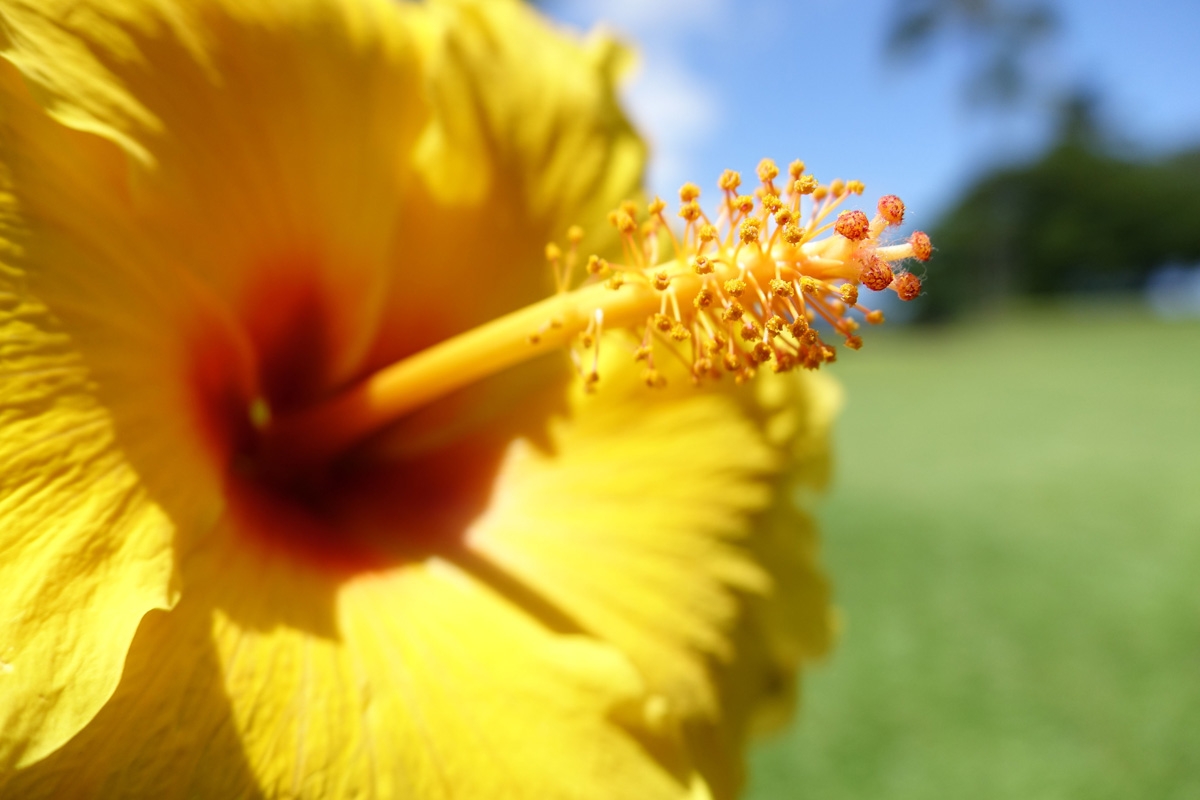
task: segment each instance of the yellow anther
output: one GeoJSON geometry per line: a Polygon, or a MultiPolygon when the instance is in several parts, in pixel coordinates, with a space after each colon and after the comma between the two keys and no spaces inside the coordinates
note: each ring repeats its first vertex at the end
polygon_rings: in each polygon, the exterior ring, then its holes
{"type": "Polygon", "coordinates": [[[746,285],[745,281],[739,278],[733,278],[726,281],[723,286],[725,292],[733,297],[740,297],[742,293],[746,290],[746,285]]]}
{"type": "Polygon", "coordinates": [[[806,168],[805,162],[801,160],[794,160],[789,165],[789,176],[794,181],[800,179],[806,168]]]}
{"type": "Polygon", "coordinates": [[[642,380],[649,388],[660,388],[666,385],[665,378],[656,370],[652,368],[646,368],[642,374],[642,380]]]}
{"type": "Polygon", "coordinates": [[[545,247],[545,258],[551,262],[556,262],[562,257],[562,252],[558,245],[549,242],[545,247]]]}
{"type": "Polygon", "coordinates": [[[751,352],[753,360],[757,363],[765,363],[771,359],[772,353],[771,347],[764,342],[758,341],[753,344],[751,352]]]}
{"type": "Polygon", "coordinates": [[[770,280],[769,285],[770,290],[775,296],[792,297],[795,295],[795,289],[793,285],[787,281],[775,278],[770,280]]]}
{"type": "Polygon", "coordinates": [[[790,245],[797,245],[803,240],[804,236],[803,230],[795,223],[784,225],[782,235],[785,242],[790,245]]]}
{"type": "Polygon", "coordinates": [[[615,219],[615,227],[623,234],[632,234],[636,232],[638,228],[637,223],[633,216],[624,211],[617,211],[615,219]]]}
{"type": "Polygon", "coordinates": [[[760,236],[760,225],[757,219],[748,219],[741,222],[739,226],[739,237],[742,243],[746,244],[750,244],[758,241],[760,236]]]}
{"type": "Polygon", "coordinates": [[[648,213],[652,216],[656,216],[664,211],[666,204],[660,197],[656,197],[654,200],[650,201],[647,207],[648,213]]]}
{"type": "Polygon", "coordinates": [[[840,288],[840,293],[843,300],[848,306],[853,306],[857,304],[858,300],[858,290],[855,285],[847,283],[842,285],[840,288]]]}
{"type": "Polygon", "coordinates": [[[863,182],[858,180],[850,180],[846,182],[845,191],[848,193],[861,196],[865,190],[865,186],[863,182]]]}
{"type": "Polygon", "coordinates": [[[744,214],[748,214],[754,210],[755,204],[754,197],[749,195],[739,195],[734,198],[733,202],[734,208],[744,214]]]}
{"type": "Polygon", "coordinates": [[[818,295],[821,293],[822,285],[818,280],[808,276],[802,276],[800,280],[800,288],[803,293],[813,295],[818,295]]]}
{"type": "Polygon", "coordinates": [[[761,198],[761,202],[762,206],[769,214],[773,214],[781,209],[783,205],[782,202],[777,195],[770,193],[764,193],[761,198]]]}
{"type": "Polygon", "coordinates": [[[783,207],[774,212],[774,219],[777,225],[781,227],[787,226],[794,222],[796,218],[795,213],[789,208],[783,207]]]}
{"type": "Polygon", "coordinates": [[[769,183],[775,179],[779,174],[779,170],[776,164],[772,159],[764,158],[760,162],[757,168],[757,173],[761,181],[765,183],[769,183]]]}
{"type": "Polygon", "coordinates": [[[883,312],[878,310],[873,310],[868,312],[865,316],[867,322],[872,325],[876,325],[881,324],[885,321],[883,312]]]}
{"type": "Polygon", "coordinates": [[[860,350],[863,344],[861,337],[855,336],[848,336],[845,340],[846,346],[854,350],[860,350]]]}
{"type": "Polygon", "coordinates": [[[578,225],[573,225],[568,228],[567,237],[569,243],[574,246],[578,246],[584,238],[585,234],[583,228],[578,225]]]}
{"type": "Polygon", "coordinates": [[[789,331],[794,338],[799,341],[809,330],[808,322],[802,315],[794,320],[789,327],[789,331]]]}
{"type": "Polygon", "coordinates": [[[653,275],[653,284],[654,288],[660,291],[665,291],[670,286],[671,278],[668,272],[664,270],[660,270],[653,275]]]}
{"type": "Polygon", "coordinates": [[[679,195],[681,203],[689,203],[699,198],[701,191],[699,187],[694,183],[689,182],[684,184],[679,191],[679,195]]]}
{"type": "Polygon", "coordinates": [[[651,355],[651,348],[647,346],[638,346],[634,352],[634,361],[648,361],[651,355]]]}
{"type": "Polygon", "coordinates": [[[610,290],[618,290],[624,285],[625,281],[624,275],[620,272],[614,272],[605,283],[606,288],[610,290]]]}
{"type": "Polygon", "coordinates": [[[829,187],[818,184],[812,192],[813,199],[816,201],[822,201],[831,194],[829,187]]]}
{"type": "Polygon", "coordinates": [[[761,331],[754,321],[748,319],[744,321],[740,331],[741,338],[746,341],[753,341],[761,339],[761,331]]]}
{"type": "Polygon", "coordinates": [[[703,256],[698,256],[695,260],[693,268],[696,273],[702,275],[711,274],[715,268],[713,263],[707,258],[703,256]]]}
{"type": "Polygon", "coordinates": [[[765,327],[772,335],[776,336],[782,333],[785,325],[785,321],[780,316],[776,315],[765,321],[765,327]]]}
{"type": "Polygon", "coordinates": [[[736,191],[741,183],[741,174],[735,171],[726,169],[722,173],[718,180],[718,185],[722,190],[731,191],[736,191]]]}
{"type": "Polygon", "coordinates": [[[788,371],[795,367],[796,361],[794,357],[784,351],[775,351],[775,360],[772,366],[773,372],[780,373],[788,371]]]}
{"type": "Polygon", "coordinates": [[[736,301],[731,301],[727,307],[722,311],[721,318],[723,322],[734,322],[738,321],[743,317],[744,309],[742,305],[736,301]]]}
{"type": "Polygon", "coordinates": [[[800,195],[807,195],[814,194],[819,187],[819,183],[815,177],[811,175],[804,175],[794,181],[792,187],[793,192],[800,195]]]}
{"type": "Polygon", "coordinates": [[[639,214],[639,204],[631,200],[624,200],[619,206],[619,210],[623,212],[636,220],[639,214]]]}
{"type": "Polygon", "coordinates": [[[835,197],[841,197],[846,191],[846,182],[839,178],[838,178],[831,181],[828,188],[831,195],[835,197]]]}
{"type": "Polygon", "coordinates": [[[683,204],[678,212],[678,216],[689,222],[693,222],[701,217],[702,210],[698,203],[694,201],[690,201],[683,204]]]}
{"type": "Polygon", "coordinates": [[[723,363],[726,369],[731,372],[736,371],[741,367],[741,358],[734,352],[727,352],[723,357],[723,363]]]}
{"type": "Polygon", "coordinates": [[[702,244],[706,244],[710,242],[718,240],[719,236],[719,232],[715,225],[705,223],[698,228],[697,235],[698,241],[702,244]]]}
{"type": "Polygon", "coordinates": [[[697,292],[693,302],[696,308],[701,309],[710,307],[714,300],[714,294],[710,289],[704,288],[697,292]]]}
{"type": "Polygon", "coordinates": [[[689,339],[691,335],[690,331],[686,327],[681,324],[676,324],[670,331],[671,338],[677,341],[683,341],[689,339]]]}
{"type": "Polygon", "coordinates": [[[668,332],[675,326],[675,320],[667,315],[659,313],[655,315],[653,321],[655,327],[661,332],[668,332]]]}

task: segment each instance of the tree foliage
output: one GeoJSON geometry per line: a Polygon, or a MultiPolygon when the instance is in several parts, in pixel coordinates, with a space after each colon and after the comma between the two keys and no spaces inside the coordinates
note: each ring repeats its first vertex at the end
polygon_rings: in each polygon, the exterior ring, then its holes
{"type": "Polygon", "coordinates": [[[1031,100],[1042,89],[1038,59],[1039,48],[1053,40],[1060,28],[1059,17],[1052,3],[1041,0],[895,0],[885,50],[894,57],[909,59],[928,55],[937,44],[959,41],[967,46],[971,63],[964,88],[966,98],[972,105],[1004,107],[1031,100]]]}
{"type": "Polygon", "coordinates": [[[1032,164],[998,171],[980,180],[932,231],[938,254],[931,263],[922,312],[925,319],[949,317],[1012,294],[1042,295],[1139,287],[1149,272],[1169,262],[1200,262],[1200,148],[1155,161],[1125,159],[1105,153],[1070,135],[1032,164]]]}

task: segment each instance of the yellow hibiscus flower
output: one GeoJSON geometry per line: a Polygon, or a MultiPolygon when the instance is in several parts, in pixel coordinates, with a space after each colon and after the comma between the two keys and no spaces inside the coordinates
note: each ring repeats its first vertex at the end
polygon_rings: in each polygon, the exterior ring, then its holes
{"type": "Polygon", "coordinates": [[[757,201],[737,195],[727,175],[724,227],[709,225],[686,186],[678,254],[655,262],[668,235],[660,203],[640,228],[632,206],[604,216],[637,189],[645,150],[613,99],[622,52],[603,38],[579,42],[554,31],[516,0],[178,0],[3,0],[0,4],[0,751],[0,795],[16,797],[725,797],[740,786],[740,753],[750,729],[787,706],[797,665],[828,647],[827,588],[815,564],[813,526],[792,501],[796,487],[821,485],[836,391],[810,374],[760,375],[744,388],[707,380],[725,368],[744,382],[764,366],[820,365],[834,354],[803,321],[824,314],[853,347],[857,283],[918,290],[888,264],[927,250],[927,242],[877,246],[895,211],[823,221],[856,187],[818,184],[794,168],[789,209],[811,194],[812,218],[788,218],[768,176],[757,201]],[[756,332],[741,345],[709,326],[711,305],[756,332]],[[603,281],[570,291],[575,255],[597,252],[587,267],[603,281]],[[573,379],[567,360],[532,356],[568,343],[582,377],[573,379]],[[567,252],[542,247],[573,224],[567,252]],[[739,279],[762,297],[737,304],[739,279]],[[789,306],[788,334],[771,308],[789,306]]]}

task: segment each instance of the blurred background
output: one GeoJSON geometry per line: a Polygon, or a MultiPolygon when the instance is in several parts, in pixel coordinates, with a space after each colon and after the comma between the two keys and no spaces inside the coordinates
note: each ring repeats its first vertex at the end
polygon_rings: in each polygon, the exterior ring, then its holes
{"type": "Polygon", "coordinates": [[[922,298],[904,309],[886,308],[893,324],[868,332],[866,346],[833,367],[849,398],[837,432],[838,482],[820,507],[827,560],[845,623],[842,642],[828,661],[810,673],[798,723],[753,753],[750,798],[1200,798],[1200,93],[1200,3],[1195,0],[805,0],[542,0],[545,12],[582,30],[602,23],[638,47],[627,102],[653,147],[652,190],[671,200],[685,179],[712,188],[726,166],[751,174],[760,157],[805,160],[817,178],[863,179],[869,198],[895,192],[907,201],[911,225],[931,232],[935,247],[922,298]]]}

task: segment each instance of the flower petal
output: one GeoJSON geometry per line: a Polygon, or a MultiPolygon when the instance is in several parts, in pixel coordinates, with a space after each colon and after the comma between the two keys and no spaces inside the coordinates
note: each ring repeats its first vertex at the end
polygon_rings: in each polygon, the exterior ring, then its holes
{"type": "Polygon", "coordinates": [[[637,193],[647,151],[618,104],[615,87],[626,54],[613,40],[597,35],[582,43],[552,28],[525,4],[514,0],[435,0],[429,3],[436,31],[430,66],[430,93],[437,119],[424,133],[415,163],[433,194],[445,206],[474,206],[490,196],[498,199],[518,192],[526,199],[531,219],[561,237],[569,224],[583,220],[603,220],[616,203],[637,193]]]}
{"type": "Polygon", "coordinates": [[[801,665],[827,654],[836,628],[829,584],[818,561],[816,523],[803,509],[811,493],[827,484],[830,457],[829,432],[842,398],[838,384],[819,372],[782,376],[761,375],[753,389],[737,395],[749,416],[759,420],[764,440],[784,456],[785,471],[774,480],[775,499],[768,511],[754,521],[753,534],[742,541],[756,563],[768,574],[769,590],[747,595],[737,624],[729,633],[732,657],[712,666],[711,675],[715,694],[720,698],[721,714],[707,724],[688,727],[688,749],[715,796],[737,796],[745,774],[741,756],[751,736],[776,730],[789,720],[796,704],[801,665]]]}
{"type": "Polygon", "coordinates": [[[161,296],[167,282],[135,281],[120,266],[137,241],[121,223],[123,156],[101,138],[63,128],[34,103],[13,66],[0,61],[0,163],[3,167],[0,219],[0,343],[0,497],[4,622],[0,626],[1,702],[0,765],[30,763],[54,749],[88,722],[115,689],[129,643],[145,612],[174,603],[172,547],[181,517],[200,529],[215,518],[213,481],[198,459],[183,457],[197,446],[188,432],[176,339],[164,321],[174,309],[166,302],[151,305],[160,314],[127,314],[125,300],[140,293],[161,296]],[[71,218],[82,232],[74,241],[55,235],[61,220],[71,218]],[[45,283],[47,265],[61,266],[61,282],[45,283]],[[75,299],[49,308],[45,296],[75,299]],[[62,311],[76,324],[64,325],[62,311]]]}
{"type": "MultiPolygon", "coordinates": [[[[101,2],[94,0],[37,1],[6,4],[4,56],[18,66],[52,116],[70,128],[96,132],[120,145],[131,158],[128,213],[140,238],[154,243],[241,323],[260,354],[308,331],[310,383],[325,388],[358,372],[377,332],[381,304],[397,275],[396,227],[413,144],[428,115],[421,98],[410,6],[391,2],[316,0],[165,4],[144,0],[101,2]]],[[[163,264],[150,257],[126,266],[146,278],[157,277],[163,264]]],[[[62,235],[79,239],[83,220],[62,215],[62,235]]]]}
{"type": "MultiPolygon", "coordinates": [[[[570,222],[602,219],[608,209],[637,191],[646,150],[615,102],[617,46],[599,38],[582,45],[552,30],[522,3],[512,1],[409,4],[316,0],[288,3],[215,1],[167,8],[150,0],[14,2],[5,7],[4,56],[18,66],[52,116],[72,128],[96,132],[120,144],[131,157],[125,226],[145,243],[140,257],[124,259],[131,280],[160,281],[163,272],[182,272],[191,283],[183,295],[202,290],[227,321],[248,374],[279,360],[282,343],[305,339],[304,358],[285,357],[284,371],[300,371],[311,396],[545,295],[554,285],[541,252],[548,239],[562,239],[570,222]]],[[[58,213],[52,201],[45,207],[64,237],[94,245],[83,221],[95,215],[58,213]]],[[[600,224],[584,239],[581,252],[606,251],[616,243],[614,231],[600,224]]],[[[45,283],[57,286],[79,268],[71,261],[49,266],[45,283]]],[[[84,305],[83,297],[46,298],[51,307],[84,305]]],[[[155,299],[141,295],[125,310],[141,315],[155,299]]]]}
{"type": "Polygon", "coordinates": [[[451,797],[680,798],[691,789],[654,758],[625,718],[633,715],[642,695],[641,677],[617,651],[580,636],[550,632],[459,568],[442,561],[363,576],[340,585],[264,554],[256,558],[232,532],[233,539],[216,538],[187,560],[188,584],[203,589],[187,593],[172,612],[147,618],[131,651],[126,676],[117,694],[93,724],[58,753],[16,776],[0,792],[78,797],[128,795],[161,797],[238,796],[447,798],[451,797]]]}
{"type": "Polygon", "coordinates": [[[800,382],[792,380],[760,381],[754,400],[770,421],[764,430],[769,442],[787,454],[787,469],[780,484],[781,496],[749,542],[757,563],[764,564],[772,576],[772,590],[766,599],[752,598],[751,607],[771,661],[780,666],[780,671],[790,673],[804,660],[822,656],[830,648],[834,625],[830,617],[829,588],[818,562],[817,530],[811,518],[800,509],[811,493],[824,489],[829,479],[830,461],[829,438],[833,422],[841,403],[841,387],[823,373],[810,373],[800,382]]]}
{"type": "Polygon", "coordinates": [[[659,368],[672,376],[666,389],[650,393],[619,353],[601,368],[602,381],[594,395],[576,391],[571,418],[552,427],[549,453],[521,443],[511,449],[489,510],[470,531],[470,545],[589,632],[627,653],[661,699],[665,717],[702,739],[719,737],[713,726],[730,731],[722,749],[696,761],[717,787],[733,788],[746,725],[783,676],[788,682],[800,658],[821,653],[829,614],[826,586],[812,562],[811,525],[792,505],[788,479],[792,449],[808,449],[806,468],[825,445],[824,430],[807,419],[821,406],[821,385],[791,376],[761,376],[787,404],[765,404],[745,390],[697,392],[682,369],[659,368]],[[771,651],[738,653],[746,627],[771,635],[771,651]],[[767,533],[760,528],[769,517],[788,522],[767,533]]]}
{"type": "Polygon", "coordinates": [[[115,441],[112,419],[98,401],[77,353],[43,306],[0,292],[0,511],[0,586],[4,586],[0,614],[0,772],[38,760],[67,740],[91,719],[116,688],[128,646],[143,615],[150,609],[169,607],[173,601],[172,524],[147,495],[115,441]]]}
{"type": "Polygon", "coordinates": [[[639,193],[647,149],[618,105],[616,84],[623,51],[611,40],[597,36],[583,42],[554,29],[526,3],[515,0],[437,0],[423,5],[425,87],[433,114],[413,153],[411,166],[418,179],[410,184],[398,223],[404,248],[405,286],[420,285],[421,293],[393,293],[384,322],[393,332],[380,337],[380,358],[389,361],[546,296],[556,287],[543,253],[547,241],[563,243],[571,224],[593,224],[578,247],[583,258],[595,251],[609,256],[619,246],[615,231],[604,222],[608,211],[639,193]],[[443,318],[430,314],[430,297],[443,318]]]}
{"type": "MultiPolygon", "coordinates": [[[[592,252],[611,257],[620,250],[615,229],[603,220],[621,202],[638,196],[647,150],[617,102],[617,84],[624,51],[614,41],[598,35],[582,41],[553,28],[526,3],[513,0],[437,0],[420,6],[426,94],[432,114],[410,162],[417,179],[408,184],[397,225],[403,247],[399,260],[405,291],[391,294],[371,364],[384,364],[541,298],[554,290],[553,273],[545,261],[546,242],[564,244],[570,225],[591,223],[577,249],[582,262],[592,252]]],[[[407,453],[432,430],[453,427],[463,434],[484,429],[539,438],[545,414],[531,408],[531,387],[551,387],[556,399],[537,405],[561,409],[567,375],[563,362],[546,359],[459,392],[401,422],[394,431],[394,450],[407,453]]],[[[573,281],[583,278],[577,266],[573,281]]]]}

